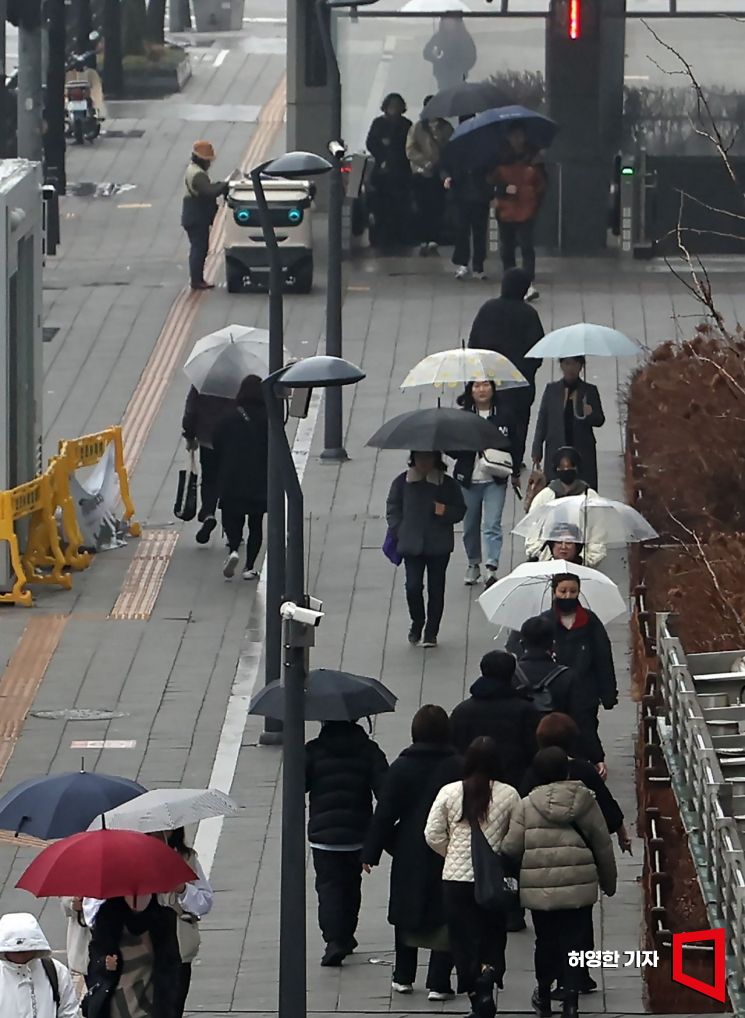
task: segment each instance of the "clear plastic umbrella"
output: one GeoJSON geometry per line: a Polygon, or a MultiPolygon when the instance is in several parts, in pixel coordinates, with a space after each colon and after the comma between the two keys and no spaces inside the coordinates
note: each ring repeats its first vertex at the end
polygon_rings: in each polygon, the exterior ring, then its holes
{"type": "Polygon", "coordinates": [[[500,389],[523,387],[529,384],[514,364],[501,354],[488,350],[465,348],[457,348],[435,353],[424,358],[410,370],[401,385],[401,389],[425,386],[432,386],[438,388],[448,387],[452,388],[464,386],[468,381],[491,380],[500,389]]]}
{"type": "Polygon", "coordinates": [[[529,512],[512,532],[517,535],[536,542],[566,540],[568,528],[577,531],[583,544],[587,539],[601,542],[608,546],[620,546],[656,539],[658,534],[642,515],[632,507],[621,502],[605,498],[594,493],[584,495],[564,497],[544,504],[529,512]]]}
{"type": "Polygon", "coordinates": [[[579,356],[623,357],[641,355],[645,350],[639,343],[616,330],[605,326],[583,322],[553,330],[547,334],[527,352],[526,356],[533,358],[557,358],[579,356]]]}
{"type": "Polygon", "coordinates": [[[517,567],[507,576],[493,584],[477,599],[489,622],[518,631],[527,619],[540,614],[551,607],[552,599],[551,580],[556,573],[570,573],[580,578],[580,603],[594,612],[604,625],[626,614],[627,606],[616,584],[602,573],[597,570],[559,560],[545,562],[525,563],[517,567]]]}
{"type": "Polygon", "coordinates": [[[235,814],[238,805],[228,796],[218,789],[198,789],[168,788],[151,790],[95,819],[89,826],[89,830],[96,830],[101,828],[138,831],[144,833],[175,829],[197,823],[207,818],[235,814]]]}
{"type": "Polygon", "coordinates": [[[201,394],[232,399],[237,395],[241,382],[246,375],[255,374],[263,378],[268,373],[269,361],[269,335],[267,330],[232,324],[198,340],[188,358],[183,370],[190,382],[201,394]]]}

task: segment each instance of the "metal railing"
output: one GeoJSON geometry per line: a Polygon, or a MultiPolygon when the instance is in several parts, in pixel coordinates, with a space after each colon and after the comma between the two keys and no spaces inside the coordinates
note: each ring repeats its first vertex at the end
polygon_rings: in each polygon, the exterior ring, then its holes
{"type": "Polygon", "coordinates": [[[736,668],[745,651],[734,651],[686,655],[679,639],[670,633],[667,614],[656,615],[656,638],[663,706],[657,720],[660,742],[671,778],[711,927],[723,927],[727,932],[727,977],[731,1003],[737,1015],[745,1015],[745,851],[742,844],[745,831],[745,701],[743,697],[744,673],[736,668]]]}

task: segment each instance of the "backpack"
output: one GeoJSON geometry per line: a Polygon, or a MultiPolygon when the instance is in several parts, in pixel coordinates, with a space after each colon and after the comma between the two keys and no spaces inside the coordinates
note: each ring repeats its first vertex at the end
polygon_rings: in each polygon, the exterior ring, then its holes
{"type": "Polygon", "coordinates": [[[46,957],[42,957],[40,960],[43,968],[51,987],[55,1011],[58,1011],[60,1004],[60,999],[59,981],[57,969],[52,958],[46,957]]]}
{"type": "Polygon", "coordinates": [[[536,709],[541,713],[545,714],[552,713],[554,709],[550,690],[550,686],[557,677],[567,670],[566,666],[557,665],[543,677],[537,685],[531,684],[519,661],[516,666],[515,675],[516,685],[519,690],[529,694],[536,709]]]}

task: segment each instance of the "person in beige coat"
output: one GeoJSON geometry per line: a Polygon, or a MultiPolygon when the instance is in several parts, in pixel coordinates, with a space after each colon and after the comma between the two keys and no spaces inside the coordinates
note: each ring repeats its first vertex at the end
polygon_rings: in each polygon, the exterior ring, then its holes
{"type": "MultiPolygon", "coordinates": [[[[440,166],[442,151],[453,133],[453,127],[445,120],[437,118],[432,120],[419,120],[409,128],[406,144],[406,155],[411,167],[413,191],[417,209],[417,222],[420,245],[420,255],[437,254],[445,205],[445,194],[440,166]]],[[[427,96],[424,101],[424,106],[433,97],[427,96]]]]}
{"type": "Polygon", "coordinates": [[[443,904],[458,981],[458,993],[469,993],[473,1014],[477,1018],[491,1018],[495,1012],[494,986],[501,988],[505,970],[506,916],[500,912],[484,910],[476,902],[471,847],[472,828],[478,824],[492,849],[498,851],[507,832],[513,810],[519,806],[519,795],[512,786],[499,781],[500,758],[495,741],[487,736],[473,740],[466,753],[463,768],[463,780],[445,785],[439,792],[431,809],[425,828],[425,839],[430,847],[445,859],[443,870],[443,904]]]}
{"type": "Polygon", "coordinates": [[[551,1018],[551,985],[555,979],[564,986],[563,1018],[576,1018],[578,1011],[578,990],[583,969],[569,965],[569,953],[591,949],[587,934],[599,888],[608,896],[615,894],[617,874],[612,844],[604,818],[592,792],[580,781],[568,780],[569,764],[567,754],[557,746],[539,751],[535,758],[532,771],[540,783],[514,810],[508,831],[502,842],[502,852],[520,862],[520,897],[522,906],[531,909],[535,934],[535,967],[537,984],[532,1003],[540,1018],[551,1018]]]}

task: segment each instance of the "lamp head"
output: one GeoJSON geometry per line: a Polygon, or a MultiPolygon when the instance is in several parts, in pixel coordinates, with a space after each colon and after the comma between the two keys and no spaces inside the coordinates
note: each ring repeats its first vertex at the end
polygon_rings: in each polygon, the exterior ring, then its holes
{"type": "Polygon", "coordinates": [[[323,174],[330,171],[332,167],[330,162],[324,158],[313,153],[301,151],[291,151],[280,156],[263,165],[259,169],[264,175],[274,177],[282,177],[286,179],[302,179],[323,174]]]}
{"type": "Polygon", "coordinates": [[[322,355],[318,355],[297,361],[284,371],[281,378],[281,384],[289,388],[309,388],[338,387],[357,383],[365,378],[365,373],[357,366],[342,358],[322,355]]]}

